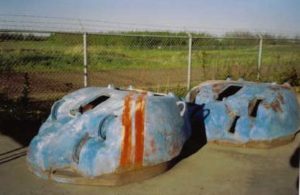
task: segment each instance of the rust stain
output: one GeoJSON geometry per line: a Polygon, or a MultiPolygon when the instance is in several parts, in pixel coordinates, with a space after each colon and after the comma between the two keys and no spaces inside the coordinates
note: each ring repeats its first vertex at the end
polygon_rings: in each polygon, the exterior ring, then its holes
{"type": "Polygon", "coordinates": [[[277,99],[283,104],[284,104],[284,98],[281,93],[278,93],[277,99]]]}
{"type": "Polygon", "coordinates": [[[229,105],[225,104],[226,112],[230,115],[228,116],[235,117],[236,115],[236,113],[231,109],[229,105]]]}
{"type": "Polygon", "coordinates": [[[136,102],[135,121],[135,157],[134,162],[136,167],[141,167],[143,162],[144,152],[144,131],[145,113],[145,94],[141,94],[137,99],[136,102]]]}
{"type": "Polygon", "coordinates": [[[190,100],[193,104],[195,101],[196,97],[200,91],[198,90],[200,89],[194,89],[196,90],[192,90],[190,93],[190,100]]]}
{"type": "Polygon", "coordinates": [[[180,148],[180,145],[176,140],[173,146],[169,152],[170,155],[172,156],[176,156],[178,152],[178,148],[180,148]]]}
{"type": "Polygon", "coordinates": [[[226,104],[225,105],[226,111],[227,113],[231,113],[232,111],[230,107],[226,104]]]}
{"type": "Polygon", "coordinates": [[[265,102],[264,104],[263,102],[263,105],[266,109],[270,109],[271,108],[270,104],[265,102]]]}
{"type": "Polygon", "coordinates": [[[216,83],[218,84],[213,84],[212,86],[212,90],[213,92],[218,94],[219,93],[223,90],[221,89],[224,89],[224,84],[222,84],[216,83]]]}
{"type": "Polygon", "coordinates": [[[129,167],[131,164],[131,155],[132,145],[131,140],[132,134],[131,136],[132,127],[131,110],[132,94],[130,94],[126,96],[124,100],[124,105],[122,117],[123,133],[123,143],[121,151],[120,166],[123,168],[129,167]]]}
{"type": "Polygon", "coordinates": [[[153,138],[150,143],[151,149],[151,153],[155,153],[156,151],[155,141],[153,138]]]}
{"type": "Polygon", "coordinates": [[[276,99],[269,104],[267,103],[263,104],[266,109],[270,109],[271,108],[276,112],[283,112],[280,101],[277,99],[276,99]]]}
{"type": "Polygon", "coordinates": [[[291,85],[289,83],[285,83],[281,85],[282,88],[287,89],[291,89],[291,85]]]}
{"type": "Polygon", "coordinates": [[[283,112],[282,107],[281,109],[281,105],[278,99],[277,99],[275,100],[271,103],[271,105],[272,109],[277,112],[280,112],[278,111],[283,112]]]}
{"type": "Polygon", "coordinates": [[[280,90],[280,87],[278,86],[270,86],[269,88],[274,91],[276,91],[280,90]]]}

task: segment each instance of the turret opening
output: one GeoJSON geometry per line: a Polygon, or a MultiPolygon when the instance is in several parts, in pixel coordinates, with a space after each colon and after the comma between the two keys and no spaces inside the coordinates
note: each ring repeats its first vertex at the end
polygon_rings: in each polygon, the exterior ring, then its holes
{"type": "Polygon", "coordinates": [[[110,98],[110,97],[106,95],[104,95],[97,97],[97,98],[90,102],[84,105],[79,107],[79,112],[82,114],[90,110],[91,110],[100,104],[106,101],[106,100],[110,98]]]}
{"type": "Polygon", "coordinates": [[[260,103],[264,100],[261,99],[254,99],[250,101],[248,108],[248,112],[249,116],[253,117],[257,117],[257,114],[260,103]]]}
{"type": "Polygon", "coordinates": [[[232,85],[228,87],[221,92],[218,96],[216,100],[221,101],[224,99],[222,98],[226,98],[235,94],[243,87],[241,86],[232,85]]]}
{"type": "Polygon", "coordinates": [[[236,130],[235,127],[236,129],[237,120],[241,117],[239,116],[235,116],[235,118],[234,118],[228,131],[230,133],[234,134],[236,130]]]}

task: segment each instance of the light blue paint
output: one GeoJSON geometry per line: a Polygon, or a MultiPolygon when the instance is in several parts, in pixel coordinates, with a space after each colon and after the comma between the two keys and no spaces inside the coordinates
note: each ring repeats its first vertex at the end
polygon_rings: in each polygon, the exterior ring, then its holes
{"type": "MultiPolygon", "coordinates": [[[[116,172],[119,167],[120,157],[123,140],[122,114],[123,112],[124,98],[131,93],[133,98],[131,110],[132,126],[132,141],[136,140],[134,131],[136,99],[142,94],[138,91],[124,90],[119,90],[108,88],[89,87],[79,90],[67,95],[53,105],[50,115],[40,129],[38,134],[32,141],[30,145],[27,160],[37,175],[42,177],[43,172],[57,169],[70,168],[86,177],[93,177],[116,172]],[[108,99],[92,109],[83,113],[79,112],[79,107],[95,100],[98,96],[110,96],[108,99]]],[[[180,108],[176,105],[179,100],[176,96],[169,94],[161,94],[157,96],[148,91],[145,100],[144,144],[144,151],[143,166],[147,166],[159,164],[170,160],[178,155],[184,143],[190,134],[189,129],[184,130],[183,126],[184,120],[180,113],[180,108]]]]}
{"type": "Polygon", "coordinates": [[[300,108],[296,96],[289,87],[285,87],[280,85],[268,83],[257,83],[242,81],[211,81],[200,84],[198,87],[193,88],[186,98],[187,102],[193,102],[199,105],[204,105],[204,109],[209,110],[209,114],[204,121],[207,139],[208,141],[212,141],[216,140],[232,142],[245,143],[252,141],[268,141],[283,137],[289,136],[295,134],[300,128],[300,108]],[[242,88],[234,94],[220,100],[217,100],[218,95],[229,86],[241,86],[242,88]],[[252,99],[259,99],[262,101],[258,104],[257,115],[255,116],[249,116],[249,105],[252,99]],[[234,133],[229,132],[233,120],[235,116],[239,116],[236,123],[234,133]],[[196,93],[196,96],[194,100],[191,94],[196,93]]]}

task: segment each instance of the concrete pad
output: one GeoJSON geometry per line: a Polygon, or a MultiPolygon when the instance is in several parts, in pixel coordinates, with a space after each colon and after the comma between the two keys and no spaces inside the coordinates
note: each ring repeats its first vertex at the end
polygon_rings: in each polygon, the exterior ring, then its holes
{"type": "Polygon", "coordinates": [[[51,181],[40,179],[27,170],[26,159],[23,154],[25,149],[12,139],[0,134],[0,194],[96,194],[168,194],[252,194],[297,194],[297,189],[296,185],[299,172],[299,164],[297,164],[297,156],[296,151],[299,146],[300,140],[299,132],[294,141],[286,145],[270,149],[259,149],[241,148],[208,144],[203,147],[192,155],[182,160],[171,169],[165,173],[147,180],[116,187],[86,186],[56,183],[51,181]],[[10,160],[9,156],[18,157],[19,152],[21,157],[10,160]],[[10,161],[5,162],[6,159],[10,161]]]}

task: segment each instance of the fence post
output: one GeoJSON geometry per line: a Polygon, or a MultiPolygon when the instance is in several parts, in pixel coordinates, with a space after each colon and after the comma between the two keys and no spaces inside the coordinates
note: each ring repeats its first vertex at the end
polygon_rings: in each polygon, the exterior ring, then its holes
{"type": "Polygon", "coordinates": [[[87,62],[87,33],[85,33],[87,32],[83,33],[83,57],[84,73],[84,87],[87,87],[88,85],[88,77],[87,62]]]}
{"type": "Polygon", "coordinates": [[[259,77],[261,77],[260,73],[261,73],[262,57],[263,42],[263,38],[262,35],[259,35],[260,40],[259,41],[259,45],[258,58],[257,73],[257,80],[258,80],[262,79],[259,77]]]}
{"type": "Polygon", "coordinates": [[[189,42],[188,43],[188,66],[187,81],[187,90],[189,90],[191,86],[191,63],[192,63],[191,59],[192,55],[191,56],[192,52],[192,37],[191,33],[188,33],[189,42]]]}

